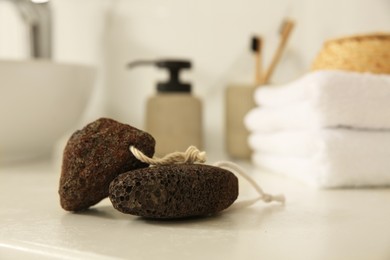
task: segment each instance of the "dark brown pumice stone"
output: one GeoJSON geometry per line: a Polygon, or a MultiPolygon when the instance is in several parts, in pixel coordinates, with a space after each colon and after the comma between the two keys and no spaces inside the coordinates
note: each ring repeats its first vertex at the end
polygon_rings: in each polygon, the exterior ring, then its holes
{"type": "Polygon", "coordinates": [[[120,123],[111,119],[101,118],[89,124],[81,130],[77,131],[70,137],[64,150],[62,168],[59,188],[60,202],[63,209],[70,211],[77,211],[85,209],[97,203],[108,196],[110,182],[120,174],[132,170],[149,166],[135,158],[129,150],[129,146],[133,145],[147,155],[151,157],[154,153],[155,141],[153,137],[147,133],[125,124],[120,123]]]}
{"type": "Polygon", "coordinates": [[[170,219],[187,217],[212,215],[229,207],[238,198],[238,179],[234,174],[227,170],[212,166],[200,164],[177,164],[175,165],[152,167],[131,171],[120,175],[110,184],[109,197],[114,207],[121,212],[148,218],[170,219]]]}

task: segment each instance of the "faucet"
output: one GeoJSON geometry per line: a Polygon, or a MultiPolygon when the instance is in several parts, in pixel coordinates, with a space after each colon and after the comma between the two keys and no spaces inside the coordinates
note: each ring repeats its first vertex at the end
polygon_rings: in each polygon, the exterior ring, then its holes
{"type": "Polygon", "coordinates": [[[29,37],[30,53],[32,58],[36,58],[51,59],[52,54],[51,19],[51,10],[49,0],[11,0],[16,6],[22,18],[28,27],[29,37]]]}

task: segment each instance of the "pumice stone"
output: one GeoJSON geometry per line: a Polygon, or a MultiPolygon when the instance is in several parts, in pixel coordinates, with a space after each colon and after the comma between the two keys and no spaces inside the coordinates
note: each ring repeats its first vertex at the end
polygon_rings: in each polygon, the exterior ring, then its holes
{"type": "Polygon", "coordinates": [[[227,170],[212,166],[201,164],[172,164],[170,165],[160,166],[145,168],[127,172],[114,179],[110,185],[109,192],[109,197],[114,207],[121,212],[134,215],[148,218],[167,219],[212,215],[229,207],[238,198],[238,179],[234,174],[227,170]]]}
{"type": "Polygon", "coordinates": [[[97,203],[108,196],[110,182],[120,174],[132,170],[149,166],[135,158],[133,154],[129,151],[129,146],[133,145],[149,156],[153,156],[155,147],[155,141],[153,137],[147,133],[128,125],[117,122],[111,119],[101,118],[89,124],[81,130],[77,131],[70,137],[64,150],[62,168],[59,188],[60,202],[63,209],[70,211],[77,211],[85,209],[97,203]]]}

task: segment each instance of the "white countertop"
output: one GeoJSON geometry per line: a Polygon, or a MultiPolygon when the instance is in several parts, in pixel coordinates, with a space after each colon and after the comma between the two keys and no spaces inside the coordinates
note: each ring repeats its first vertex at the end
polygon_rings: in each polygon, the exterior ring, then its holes
{"type": "MultiPolygon", "coordinates": [[[[115,210],[107,199],[87,211],[77,214],[64,211],[60,208],[58,193],[59,170],[45,162],[19,166],[0,167],[0,259],[161,259],[227,259],[390,259],[390,189],[342,190],[315,190],[295,182],[275,175],[258,172],[248,164],[241,163],[268,193],[283,193],[288,197],[285,207],[276,203],[267,204],[260,202],[249,208],[238,210],[228,210],[214,217],[176,221],[153,221],[123,214],[115,210]]],[[[240,181],[240,199],[252,197],[256,194],[245,181],[240,181]]]]}

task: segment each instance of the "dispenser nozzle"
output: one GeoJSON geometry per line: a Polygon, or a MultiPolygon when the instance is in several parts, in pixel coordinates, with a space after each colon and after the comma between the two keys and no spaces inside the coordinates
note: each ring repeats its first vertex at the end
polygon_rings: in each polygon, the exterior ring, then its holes
{"type": "Polygon", "coordinates": [[[138,61],[129,62],[127,65],[128,68],[133,68],[138,66],[149,65],[155,65],[156,63],[156,61],[140,60],[136,60],[138,61]]]}
{"type": "Polygon", "coordinates": [[[183,69],[187,69],[191,68],[191,62],[187,60],[174,60],[162,59],[160,60],[139,60],[128,63],[127,66],[129,68],[133,68],[139,66],[150,65],[154,65],[160,68],[167,69],[170,75],[170,79],[166,82],[161,82],[157,84],[157,90],[160,92],[191,92],[191,85],[187,83],[182,83],[179,78],[179,72],[183,69]]]}

